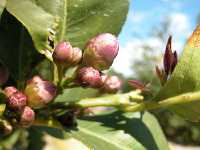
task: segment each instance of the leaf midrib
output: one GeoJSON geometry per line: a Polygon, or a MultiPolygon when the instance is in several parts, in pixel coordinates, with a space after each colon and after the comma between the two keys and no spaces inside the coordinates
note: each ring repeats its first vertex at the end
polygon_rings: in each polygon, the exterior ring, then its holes
{"type": "Polygon", "coordinates": [[[66,31],[67,25],[67,0],[64,0],[63,11],[63,20],[61,26],[61,31],[59,39],[59,41],[61,41],[65,38],[64,37],[66,31]]]}

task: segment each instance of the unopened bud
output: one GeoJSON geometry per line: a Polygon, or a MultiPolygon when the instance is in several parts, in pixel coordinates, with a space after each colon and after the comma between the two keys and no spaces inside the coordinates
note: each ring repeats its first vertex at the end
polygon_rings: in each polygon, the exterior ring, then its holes
{"type": "Polygon", "coordinates": [[[26,106],[27,102],[27,98],[26,95],[19,91],[18,91],[14,93],[8,97],[6,102],[7,102],[8,107],[12,109],[16,109],[20,110],[21,109],[25,106],[26,106]]]}
{"type": "Polygon", "coordinates": [[[119,44],[116,37],[113,35],[109,33],[103,33],[91,39],[86,46],[83,56],[83,63],[87,66],[91,66],[99,70],[104,70],[109,69],[118,53],[119,48],[119,44]]]}
{"type": "Polygon", "coordinates": [[[5,97],[10,97],[10,96],[18,91],[14,86],[9,86],[4,89],[4,94],[7,96],[5,97]]]}
{"type": "Polygon", "coordinates": [[[73,55],[72,62],[73,64],[77,64],[81,61],[82,57],[82,50],[79,48],[78,47],[74,47],[73,50],[73,55]]]}
{"type": "Polygon", "coordinates": [[[8,72],[7,68],[6,68],[2,66],[0,66],[0,85],[1,85],[7,82],[9,76],[9,72],[8,72]]]}
{"type": "Polygon", "coordinates": [[[171,44],[172,42],[171,43],[172,39],[171,35],[168,39],[165,52],[164,54],[163,65],[164,63],[164,68],[166,76],[167,76],[172,73],[176,65],[178,60],[176,51],[172,52],[172,48],[171,44]]]}
{"type": "Polygon", "coordinates": [[[60,42],[55,48],[55,49],[53,53],[53,57],[54,63],[55,61],[58,65],[59,64],[66,66],[69,66],[71,64],[73,55],[73,49],[70,43],[68,42],[60,42]]]}
{"type": "Polygon", "coordinates": [[[31,125],[35,119],[35,112],[30,108],[31,107],[25,106],[21,112],[20,121],[20,125],[24,127],[27,127],[31,125]]]}
{"type": "Polygon", "coordinates": [[[99,71],[91,67],[85,67],[81,68],[78,72],[78,76],[77,77],[78,83],[79,83],[83,86],[89,86],[95,88],[97,88],[101,86],[102,84],[101,77],[99,71]]]}
{"type": "Polygon", "coordinates": [[[33,80],[29,80],[25,89],[25,94],[27,95],[28,105],[29,106],[33,108],[39,108],[43,107],[48,103],[52,101],[56,95],[56,88],[54,84],[53,84],[49,81],[44,80],[38,76],[36,76],[31,79],[33,80]]]}
{"type": "Polygon", "coordinates": [[[103,82],[104,80],[103,85],[101,89],[103,92],[110,93],[114,93],[118,91],[121,87],[122,85],[122,81],[116,76],[109,76],[105,77],[105,75],[103,76],[102,77],[103,82]]]}

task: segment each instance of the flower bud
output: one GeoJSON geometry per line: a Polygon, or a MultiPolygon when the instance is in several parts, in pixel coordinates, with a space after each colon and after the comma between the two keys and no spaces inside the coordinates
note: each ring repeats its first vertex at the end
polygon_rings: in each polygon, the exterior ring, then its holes
{"type": "Polygon", "coordinates": [[[122,85],[122,81],[116,76],[109,76],[105,77],[105,74],[103,77],[102,75],[103,85],[101,89],[103,92],[110,93],[115,93],[120,89],[122,85]]]}
{"type": "Polygon", "coordinates": [[[82,57],[82,50],[80,48],[76,47],[74,47],[73,50],[73,59],[72,57],[73,61],[72,59],[73,64],[77,64],[81,61],[82,57]]]}
{"type": "Polygon", "coordinates": [[[26,95],[19,91],[18,91],[14,93],[7,98],[7,103],[8,107],[12,109],[16,109],[20,110],[21,109],[25,106],[26,106],[27,102],[27,98],[26,95]]]}
{"type": "Polygon", "coordinates": [[[1,85],[7,82],[7,81],[9,77],[9,73],[7,69],[8,68],[6,68],[2,66],[0,66],[0,85],[1,85]]]}
{"type": "Polygon", "coordinates": [[[67,66],[71,65],[73,56],[73,49],[70,43],[68,42],[60,42],[55,48],[54,52],[53,53],[53,58],[54,62],[58,63],[56,64],[60,64],[62,65],[67,66]]]}
{"type": "Polygon", "coordinates": [[[83,86],[89,86],[95,88],[97,88],[101,86],[102,85],[101,78],[99,71],[91,67],[85,67],[81,68],[78,72],[78,76],[77,77],[78,83],[79,83],[83,86]]]}
{"type": "Polygon", "coordinates": [[[27,127],[31,125],[35,119],[35,112],[30,108],[31,107],[25,106],[21,112],[20,121],[20,125],[24,127],[27,127]]]}
{"type": "Polygon", "coordinates": [[[93,38],[87,43],[83,56],[83,63],[87,66],[91,66],[99,70],[104,70],[109,69],[118,53],[119,48],[119,44],[116,37],[113,35],[109,33],[103,33],[93,38]]]}
{"type": "Polygon", "coordinates": [[[176,65],[178,61],[177,55],[176,51],[172,52],[172,48],[171,43],[172,43],[172,39],[171,35],[168,39],[164,55],[163,61],[164,69],[166,76],[169,76],[167,75],[172,74],[173,70],[174,70],[176,65]]]}
{"type": "Polygon", "coordinates": [[[10,97],[10,96],[18,91],[14,86],[9,86],[4,89],[4,94],[7,96],[5,97],[10,97]]]}
{"type": "Polygon", "coordinates": [[[49,81],[44,80],[38,76],[34,76],[32,79],[27,82],[27,85],[25,89],[25,94],[27,95],[28,105],[29,106],[33,108],[39,108],[43,107],[48,103],[52,101],[56,95],[56,87],[49,81]]]}

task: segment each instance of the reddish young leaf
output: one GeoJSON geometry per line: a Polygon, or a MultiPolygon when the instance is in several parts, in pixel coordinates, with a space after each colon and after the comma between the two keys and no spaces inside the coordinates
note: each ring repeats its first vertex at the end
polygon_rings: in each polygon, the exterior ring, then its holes
{"type": "Polygon", "coordinates": [[[133,87],[137,89],[140,89],[142,91],[150,91],[149,86],[149,84],[144,84],[137,80],[129,80],[128,83],[133,87]]]}

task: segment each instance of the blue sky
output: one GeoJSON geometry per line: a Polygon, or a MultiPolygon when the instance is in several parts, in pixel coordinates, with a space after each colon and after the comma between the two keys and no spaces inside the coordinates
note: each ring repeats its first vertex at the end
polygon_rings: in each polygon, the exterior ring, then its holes
{"type": "Polygon", "coordinates": [[[124,26],[119,36],[120,46],[121,44],[119,55],[114,63],[113,67],[118,71],[125,74],[126,76],[130,76],[133,72],[130,65],[135,59],[139,59],[142,51],[141,45],[145,42],[150,43],[158,49],[163,50],[165,45],[155,38],[151,36],[152,28],[160,25],[163,20],[167,18],[170,20],[170,29],[168,34],[171,34],[173,37],[174,48],[180,52],[184,45],[186,39],[192,32],[195,28],[197,24],[197,16],[200,11],[200,0],[132,0],[130,4],[129,12],[124,26]]]}

